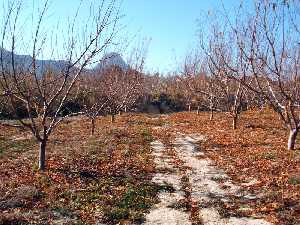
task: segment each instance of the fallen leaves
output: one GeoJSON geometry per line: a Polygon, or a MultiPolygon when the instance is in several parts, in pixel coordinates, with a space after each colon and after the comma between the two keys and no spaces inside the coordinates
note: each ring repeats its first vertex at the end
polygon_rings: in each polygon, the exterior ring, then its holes
{"type": "MultiPolygon", "coordinates": [[[[151,175],[155,170],[149,142],[155,137],[159,137],[170,148],[167,153],[174,158],[174,164],[184,171],[181,161],[175,157],[172,147],[168,145],[179,131],[188,134],[201,133],[208,137],[206,141],[199,143],[199,148],[204,149],[206,154],[234,180],[258,198],[254,199],[249,198],[245,203],[236,198],[223,206],[228,212],[259,217],[265,216],[271,221],[278,224],[295,224],[300,223],[300,207],[299,203],[300,195],[300,161],[299,144],[296,151],[286,151],[286,141],[287,133],[274,118],[275,115],[268,111],[249,111],[242,114],[236,131],[231,130],[231,121],[224,113],[217,113],[213,121],[209,121],[209,113],[189,113],[185,112],[156,117],[139,114],[125,114],[117,119],[115,124],[111,124],[108,118],[97,119],[95,137],[90,137],[89,132],[89,121],[83,117],[74,118],[55,131],[47,149],[47,162],[48,170],[44,173],[38,173],[36,163],[38,153],[36,143],[21,147],[27,151],[14,151],[16,144],[25,140],[18,140],[8,147],[6,152],[0,160],[0,199],[2,200],[3,194],[12,192],[22,185],[34,185],[43,195],[34,205],[23,208],[9,209],[6,214],[13,222],[17,217],[21,221],[29,220],[22,216],[25,212],[32,219],[37,217],[38,212],[43,211],[44,220],[51,221],[63,214],[71,220],[76,219],[89,223],[93,223],[97,220],[104,220],[109,223],[128,223],[128,221],[141,220],[143,215],[154,202],[157,188],[151,184],[151,175]],[[133,201],[138,201],[137,208],[133,205],[133,201]]],[[[4,142],[7,147],[9,137],[22,135],[27,136],[26,132],[19,134],[16,130],[6,127],[1,127],[0,144],[4,142]]],[[[197,215],[197,207],[192,204],[192,211],[197,215]]]]}
{"type": "MultiPolygon", "coordinates": [[[[207,155],[217,163],[235,182],[239,183],[251,192],[260,197],[258,201],[254,200],[250,200],[253,210],[246,213],[253,216],[264,215],[268,217],[270,221],[280,224],[295,224],[300,223],[300,214],[295,204],[289,207],[283,202],[290,201],[299,201],[300,197],[300,186],[296,174],[300,174],[299,143],[296,147],[297,151],[286,151],[286,144],[288,133],[283,129],[281,124],[275,119],[276,115],[268,111],[248,111],[242,114],[236,131],[231,130],[231,120],[223,113],[217,113],[213,121],[209,121],[209,114],[204,112],[199,114],[186,112],[171,114],[166,120],[171,124],[167,130],[171,133],[182,132],[191,134],[196,133],[205,134],[209,138],[204,142],[200,143],[199,148],[204,149],[207,155]],[[183,121],[190,121],[191,125],[186,125],[183,121]]],[[[238,207],[229,207],[238,214],[238,207]]],[[[242,204],[236,200],[237,205],[242,204]]]]}
{"type": "MultiPolygon", "coordinates": [[[[8,208],[7,212],[0,214],[0,221],[18,221],[21,225],[25,220],[27,224],[31,221],[37,222],[48,221],[52,224],[56,221],[95,223],[97,221],[103,221],[109,224],[115,224],[120,222],[142,220],[144,214],[155,201],[158,188],[151,183],[151,175],[154,170],[150,148],[151,133],[143,115],[127,115],[117,118],[116,123],[112,124],[105,118],[97,119],[96,130],[94,137],[89,135],[89,121],[83,117],[75,118],[62,125],[54,134],[47,147],[47,171],[42,173],[37,171],[36,162],[38,154],[37,146],[33,143],[26,152],[21,151],[17,154],[10,152],[2,158],[0,167],[1,181],[0,189],[1,193],[10,192],[14,194],[16,189],[21,185],[34,185],[43,195],[32,205],[8,208]],[[136,123],[129,126],[129,121],[140,121],[139,125],[136,123]],[[36,210],[41,213],[35,215],[36,210]]],[[[14,130],[9,130],[9,135],[16,135],[14,130]]],[[[7,138],[5,133],[1,133],[0,137],[7,138]]],[[[0,200],[4,197],[0,195],[0,200]]]]}

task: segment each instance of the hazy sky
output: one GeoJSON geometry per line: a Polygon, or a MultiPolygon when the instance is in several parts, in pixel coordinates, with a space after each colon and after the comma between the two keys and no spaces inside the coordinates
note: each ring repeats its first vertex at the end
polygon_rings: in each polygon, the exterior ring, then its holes
{"type": "MultiPolygon", "coordinates": [[[[209,11],[222,10],[221,0],[123,0],[121,7],[121,13],[126,16],[120,21],[125,27],[121,33],[124,37],[137,35],[136,40],[146,38],[151,38],[146,65],[147,70],[165,72],[173,70],[178,67],[178,62],[184,58],[185,54],[197,45],[197,30],[198,24],[197,20],[209,11]]],[[[51,4],[46,19],[44,23],[44,27],[51,29],[56,26],[58,19],[62,25],[67,22],[67,18],[73,16],[81,0],[50,0],[51,4]]],[[[25,14],[32,11],[33,7],[37,8],[36,5],[41,3],[41,0],[24,0],[23,10],[25,14]]],[[[86,18],[89,14],[89,7],[91,0],[83,0],[83,6],[80,12],[80,18],[86,18]]],[[[239,5],[239,0],[223,0],[226,9],[231,12],[239,5]]],[[[30,35],[26,34],[30,28],[26,29],[20,33],[30,40],[30,35]]],[[[8,0],[0,0],[1,6],[8,0]]],[[[24,17],[24,20],[31,21],[32,18],[24,17]]],[[[0,16],[3,12],[0,9],[0,16]]],[[[205,22],[201,25],[205,27],[205,22]]],[[[45,53],[45,58],[47,58],[47,53],[45,53]]],[[[124,57],[126,58],[126,52],[124,57]]],[[[245,1],[250,2],[250,0],[245,1]]]]}

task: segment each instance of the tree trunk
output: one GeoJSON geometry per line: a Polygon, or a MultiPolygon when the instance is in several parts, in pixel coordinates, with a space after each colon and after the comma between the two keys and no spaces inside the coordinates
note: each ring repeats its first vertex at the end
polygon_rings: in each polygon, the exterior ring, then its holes
{"type": "Polygon", "coordinates": [[[199,115],[200,111],[200,107],[198,105],[197,107],[197,115],[199,115]]]}
{"type": "Polygon", "coordinates": [[[95,118],[92,118],[91,121],[91,135],[94,135],[95,129],[95,118]]]}
{"type": "Polygon", "coordinates": [[[115,114],[111,114],[111,123],[114,123],[115,121],[115,114]]]}
{"type": "Polygon", "coordinates": [[[293,150],[295,149],[295,145],[296,139],[298,133],[298,129],[294,129],[290,130],[290,132],[288,142],[288,150],[293,150]]]}
{"type": "Polygon", "coordinates": [[[127,106],[124,107],[124,112],[127,113],[127,106]]]}
{"type": "Polygon", "coordinates": [[[191,105],[189,103],[188,107],[188,111],[191,112],[191,105]]]}
{"type": "Polygon", "coordinates": [[[210,121],[212,121],[214,117],[214,111],[212,107],[210,110],[210,121]]]}
{"type": "Polygon", "coordinates": [[[122,111],[120,109],[119,114],[120,117],[122,115],[122,111]]]}
{"type": "Polygon", "coordinates": [[[47,141],[46,139],[42,139],[44,140],[40,141],[40,145],[39,158],[39,169],[40,171],[44,171],[46,167],[45,163],[46,159],[46,147],[47,141]]]}
{"type": "Polygon", "coordinates": [[[233,116],[232,126],[233,130],[237,129],[237,122],[238,116],[236,115],[233,116]]]}

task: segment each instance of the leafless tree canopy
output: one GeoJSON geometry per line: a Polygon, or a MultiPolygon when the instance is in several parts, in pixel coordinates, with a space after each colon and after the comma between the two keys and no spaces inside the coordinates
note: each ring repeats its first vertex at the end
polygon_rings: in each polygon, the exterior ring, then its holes
{"type": "Polygon", "coordinates": [[[4,96],[15,118],[25,127],[31,130],[33,134],[40,144],[40,168],[42,171],[45,167],[45,148],[49,137],[53,130],[65,117],[61,114],[64,104],[70,96],[72,90],[87,66],[102,52],[111,44],[118,31],[118,19],[119,21],[118,5],[115,0],[109,1],[104,0],[93,6],[98,10],[92,13],[91,12],[88,29],[83,26],[84,36],[79,35],[76,24],[76,19],[80,10],[75,14],[73,21],[68,24],[66,31],[65,52],[61,54],[65,60],[61,62],[61,68],[54,70],[50,68],[41,71],[38,65],[38,57],[50,40],[47,39],[51,34],[51,30],[45,32],[42,27],[46,19],[49,2],[45,0],[38,15],[32,41],[29,45],[33,47],[28,51],[29,59],[24,65],[20,66],[16,59],[17,47],[21,28],[19,22],[22,9],[22,2],[17,1],[9,2],[7,6],[8,9],[2,29],[1,38],[1,49],[0,56],[1,76],[0,80],[1,90],[1,95],[4,96]],[[22,106],[26,111],[26,119],[21,118],[16,111],[22,106]],[[8,54],[5,49],[9,50],[8,54]]]}
{"type": "Polygon", "coordinates": [[[294,149],[295,138],[299,130],[300,123],[299,118],[299,37],[297,34],[299,25],[299,14],[296,9],[299,8],[299,1],[257,1],[254,5],[254,13],[249,15],[241,5],[235,18],[231,19],[225,10],[225,18],[226,24],[222,30],[215,24],[212,25],[212,31],[207,38],[205,43],[202,35],[201,47],[203,51],[209,59],[210,70],[213,75],[217,74],[225,77],[235,84],[229,85],[236,88],[235,105],[244,94],[246,90],[256,95],[258,99],[269,104],[279,115],[281,119],[290,131],[290,135],[288,143],[288,149],[294,149]]]}
{"type": "Polygon", "coordinates": [[[55,47],[58,36],[53,35],[53,31],[44,28],[50,3],[46,0],[35,17],[33,37],[26,47],[28,56],[26,62],[20,63],[18,58],[19,48],[24,44],[24,40],[20,38],[22,9],[22,1],[8,1],[1,30],[0,69],[0,114],[9,113],[10,117],[19,121],[20,125],[30,130],[40,145],[40,169],[45,170],[45,149],[50,135],[64,118],[77,114],[83,114],[91,120],[91,134],[95,132],[95,122],[98,116],[110,114],[113,123],[117,114],[131,110],[142,111],[157,109],[157,112],[168,112],[182,110],[208,110],[211,114],[210,119],[214,120],[214,113],[221,111],[226,112],[232,119],[232,128],[237,129],[240,113],[251,108],[262,108],[268,106],[276,112],[290,133],[288,140],[288,149],[294,149],[296,137],[300,128],[300,66],[300,2],[295,0],[287,1],[271,1],[267,0],[253,1],[253,10],[249,10],[241,3],[235,14],[228,13],[224,6],[222,13],[210,14],[204,20],[207,25],[206,29],[199,32],[199,45],[185,57],[179,70],[167,76],[158,73],[146,74],[144,68],[149,42],[144,41],[129,53],[128,68],[122,68],[115,65],[98,71],[89,71],[90,65],[100,60],[103,52],[114,44],[119,31],[118,23],[120,19],[119,4],[116,0],[103,0],[92,6],[89,20],[78,29],[80,11],[80,7],[64,31],[63,47],[60,52],[61,60],[58,66],[53,67],[43,64],[43,69],[39,59],[49,42],[55,47]]]}

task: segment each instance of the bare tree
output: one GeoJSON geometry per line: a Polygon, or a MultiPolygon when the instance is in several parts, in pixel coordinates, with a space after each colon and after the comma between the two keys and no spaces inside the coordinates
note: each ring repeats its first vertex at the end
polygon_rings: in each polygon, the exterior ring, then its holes
{"type": "Polygon", "coordinates": [[[120,110],[121,113],[122,109],[125,113],[133,107],[137,101],[143,94],[143,75],[137,71],[135,70],[128,70],[126,73],[126,77],[124,77],[123,84],[121,90],[119,94],[120,94],[121,99],[123,99],[120,110]]]}
{"type": "Polygon", "coordinates": [[[188,110],[190,113],[193,103],[197,105],[198,110],[197,111],[199,110],[199,106],[198,102],[199,100],[197,94],[198,90],[200,90],[201,86],[198,78],[200,73],[199,68],[201,65],[200,60],[197,54],[190,53],[186,56],[183,68],[182,75],[183,75],[181,81],[182,91],[185,98],[186,103],[188,107],[188,110]]]}
{"type": "Polygon", "coordinates": [[[184,81],[186,85],[185,89],[194,101],[194,103],[198,105],[198,110],[201,104],[210,109],[211,114],[210,118],[212,121],[213,117],[214,111],[225,111],[229,113],[232,118],[232,125],[233,129],[237,129],[237,121],[242,109],[242,104],[244,96],[244,87],[237,81],[229,79],[228,76],[234,76],[238,79],[243,79],[246,73],[242,73],[240,67],[241,63],[231,56],[232,54],[230,47],[225,41],[223,32],[221,36],[216,30],[206,49],[203,44],[202,47],[207,55],[200,60],[199,55],[193,57],[189,60],[186,60],[184,68],[184,81]],[[232,65],[235,67],[229,67],[226,65],[232,62],[236,62],[236,65],[232,65]]]}
{"type": "Polygon", "coordinates": [[[197,114],[199,114],[200,107],[207,109],[209,109],[210,113],[210,120],[212,120],[214,115],[214,111],[220,111],[222,110],[218,103],[224,97],[221,89],[222,85],[220,85],[220,81],[212,69],[209,65],[207,57],[200,57],[200,53],[192,55],[192,53],[186,57],[184,67],[183,77],[182,81],[184,84],[184,92],[188,92],[191,97],[193,103],[197,105],[197,114]]]}
{"type": "Polygon", "coordinates": [[[100,115],[104,115],[108,102],[108,100],[105,93],[105,88],[100,77],[93,74],[87,74],[85,75],[80,83],[80,86],[78,90],[78,94],[76,100],[78,102],[82,105],[83,109],[82,108],[82,113],[90,119],[91,123],[91,135],[94,135],[95,131],[96,125],[95,123],[98,116],[100,115]]]}
{"type": "Polygon", "coordinates": [[[202,85],[198,88],[195,90],[197,94],[197,95],[201,96],[199,104],[202,107],[209,110],[210,112],[210,120],[212,121],[214,117],[215,112],[218,111],[222,111],[220,105],[221,100],[222,102],[221,93],[214,77],[212,76],[207,72],[205,76],[202,79],[202,85]]]}
{"type": "Polygon", "coordinates": [[[288,149],[295,149],[295,141],[300,128],[299,101],[300,79],[299,79],[300,43],[298,32],[299,23],[295,22],[300,20],[299,11],[300,1],[257,1],[254,3],[255,11],[251,14],[247,13],[243,10],[242,3],[237,16],[232,20],[225,11],[226,19],[229,28],[225,32],[218,30],[220,34],[224,35],[224,33],[231,35],[228,42],[224,42],[227,49],[235,50],[229,54],[220,47],[216,46],[216,42],[211,42],[215,47],[206,52],[215,68],[220,68],[223,73],[231,80],[243,85],[243,87],[255,94],[260,101],[265,102],[279,115],[279,117],[290,132],[287,145],[288,149]],[[216,55],[221,60],[216,60],[216,55]],[[234,56],[234,61],[230,56],[234,56]]]}
{"type": "MultiPolygon", "coordinates": [[[[299,1],[294,1],[290,3],[288,1],[276,2],[262,1],[255,4],[256,11],[248,23],[241,26],[235,26],[233,29],[236,35],[237,45],[241,52],[243,58],[249,62],[251,74],[255,77],[255,86],[245,85],[259,96],[264,98],[279,116],[290,132],[287,147],[290,150],[295,148],[295,140],[300,128],[299,109],[299,89],[300,85],[299,72],[300,53],[299,36],[295,35],[297,32],[297,27],[288,16],[289,12],[295,12],[295,8],[299,7],[299,1]]],[[[299,21],[299,14],[293,14],[297,19],[299,21]]]]}
{"type": "MultiPolygon", "coordinates": [[[[256,3],[256,13],[248,27],[249,33],[247,42],[237,38],[241,50],[245,59],[249,61],[251,65],[251,71],[255,78],[256,83],[255,90],[258,94],[264,98],[279,116],[289,130],[288,147],[290,150],[295,148],[295,141],[300,128],[300,120],[299,107],[300,97],[299,93],[300,87],[299,65],[300,61],[300,42],[299,35],[296,35],[298,26],[295,26],[287,16],[289,12],[295,12],[295,7],[299,9],[300,1],[294,1],[290,4],[289,1],[275,2],[267,2],[256,3]]],[[[300,16],[295,14],[296,19],[299,23],[300,16]]]]}
{"type": "MultiPolygon", "coordinates": [[[[226,57],[226,52],[218,45],[212,45],[210,51],[212,52],[209,56],[210,60],[209,67],[210,74],[212,77],[211,83],[212,82],[215,89],[214,97],[212,98],[218,99],[223,104],[218,107],[221,107],[221,110],[224,110],[228,112],[232,118],[232,128],[235,129],[237,128],[237,121],[240,114],[242,110],[242,104],[244,96],[245,89],[240,82],[238,82],[235,80],[227,78],[233,76],[239,80],[244,79],[244,72],[241,76],[239,68],[240,64],[237,63],[237,67],[228,67],[227,65],[229,62],[224,63],[222,62],[225,57],[228,60],[229,53],[226,57]]],[[[238,62],[235,58],[233,60],[238,62]]]]}
{"type": "Polygon", "coordinates": [[[112,66],[104,71],[101,75],[102,79],[102,86],[105,87],[105,95],[107,100],[106,109],[111,116],[111,122],[115,122],[115,116],[121,111],[127,112],[135,103],[140,96],[142,89],[143,77],[138,71],[130,69],[125,70],[125,71],[117,66],[112,66]]]}
{"type": "Polygon", "coordinates": [[[41,29],[47,16],[46,13],[49,6],[48,1],[45,1],[37,19],[32,44],[28,44],[28,48],[32,45],[30,63],[22,66],[16,61],[16,49],[18,37],[17,37],[20,27],[18,27],[20,18],[21,6],[21,2],[13,2],[8,5],[8,10],[2,30],[2,36],[0,57],[1,75],[0,83],[2,90],[2,96],[8,99],[8,103],[12,109],[15,116],[22,126],[30,130],[40,145],[39,156],[39,169],[43,171],[46,166],[46,147],[51,134],[64,118],[71,115],[63,116],[61,113],[63,107],[80,76],[88,65],[110,44],[117,33],[117,23],[119,19],[119,15],[117,5],[115,0],[109,1],[104,0],[92,8],[97,9],[91,16],[86,26],[84,26],[82,32],[84,36],[80,37],[76,19],[79,13],[79,9],[67,30],[65,48],[64,54],[66,59],[63,64],[62,68],[54,70],[40,70],[37,59],[42,50],[46,48],[47,39],[51,35],[51,31],[41,29]],[[26,119],[20,118],[16,113],[19,104],[23,105],[26,110],[26,119]],[[7,47],[10,51],[8,55],[10,60],[8,66],[6,60],[7,56],[7,52],[3,49],[7,47]]]}
{"type": "Polygon", "coordinates": [[[143,74],[146,57],[149,45],[149,40],[146,39],[140,43],[140,45],[132,49],[132,51],[128,60],[129,68],[130,69],[126,70],[122,81],[120,94],[122,99],[123,98],[121,111],[122,109],[125,113],[132,108],[137,101],[141,98],[144,93],[144,74],[143,74]]]}

